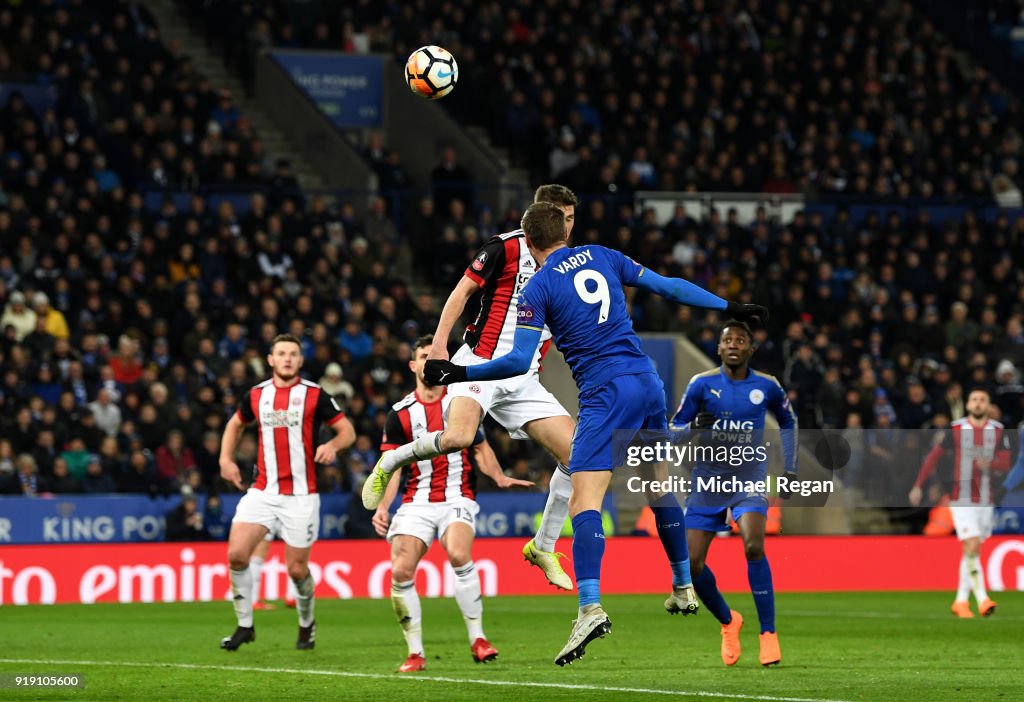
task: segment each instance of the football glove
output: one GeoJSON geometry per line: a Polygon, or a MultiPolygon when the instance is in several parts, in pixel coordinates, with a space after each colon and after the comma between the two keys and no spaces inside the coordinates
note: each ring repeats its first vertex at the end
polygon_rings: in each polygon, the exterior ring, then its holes
{"type": "Polygon", "coordinates": [[[763,324],[769,320],[769,313],[767,308],[761,305],[755,304],[746,304],[729,301],[727,306],[726,311],[733,318],[739,321],[748,322],[753,319],[763,324]]]}
{"type": "Polygon", "coordinates": [[[467,381],[467,370],[464,366],[460,366],[444,360],[427,360],[424,365],[424,381],[429,385],[448,385],[467,381]]]}
{"type": "Polygon", "coordinates": [[[705,410],[701,410],[696,416],[693,421],[693,428],[700,430],[701,429],[706,429],[712,427],[717,418],[714,414],[705,410]]]}
{"type": "Polygon", "coordinates": [[[794,494],[789,487],[789,482],[794,481],[798,479],[798,474],[790,471],[785,471],[784,476],[787,480],[785,487],[779,487],[779,496],[784,500],[789,500],[794,494]]]}

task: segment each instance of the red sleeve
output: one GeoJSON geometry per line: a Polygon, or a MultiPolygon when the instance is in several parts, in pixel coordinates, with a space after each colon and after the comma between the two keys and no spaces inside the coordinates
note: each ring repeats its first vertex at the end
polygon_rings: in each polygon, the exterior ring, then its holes
{"type": "Polygon", "coordinates": [[[504,240],[498,236],[494,236],[479,250],[471,263],[464,271],[464,275],[472,280],[480,287],[484,287],[495,278],[504,270],[506,259],[504,240]]]}
{"type": "Polygon", "coordinates": [[[389,413],[386,420],[380,449],[383,451],[392,450],[410,441],[404,424],[401,420],[400,415],[401,411],[395,411],[393,408],[389,413]]]}

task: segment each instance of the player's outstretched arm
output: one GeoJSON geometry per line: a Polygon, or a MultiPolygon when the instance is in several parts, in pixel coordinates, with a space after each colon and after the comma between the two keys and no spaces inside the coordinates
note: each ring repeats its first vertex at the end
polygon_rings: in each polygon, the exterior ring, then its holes
{"type": "Polygon", "coordinates": [[[540,341],[541,329],[520,326],[516,329],[512,350],[507,354],[482,364],[466,367],[453,364],[447,361],[429,360],[424,364],[424,378],[427,383],[433,385],[448,385],[461,382],[502,379],[522,375],[528,371],[534,354],[540,341]]]}
{"type": "Polygon", "coordinates": [[[735,319],[742,320],[757,318],[762,322],[768,320],[768,309],[760,305],[738,303],[726,300],[688,281],[677,278],[667,278],[645,268],[636,279],[636,287],[650,291],[676,303],[701,308],[713,309],[725,311],[735,319]]]}
{"type": "Polygon", "coordinates": [[[492,479],[499,488],[520,487],[533,487],[535,482],[511,478],[505,475],[492,448],[487,441],[483,440],[473,446],[475,462],[480,472],[492,479]]]}
{"type": "Polygon", "coordinates": [[[440,342],[432,345],[429,359],[448,360],[447,344],[453,328],[461,316],[469,299],[480,289],[479,284],[467,276],[463,276],[450,294],[443,307],[437,327],[434,333],[434,339],[440,342]]]}

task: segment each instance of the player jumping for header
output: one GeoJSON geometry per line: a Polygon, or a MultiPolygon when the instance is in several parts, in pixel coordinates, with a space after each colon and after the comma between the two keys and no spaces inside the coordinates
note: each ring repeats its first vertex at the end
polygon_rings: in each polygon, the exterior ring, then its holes
{"type": "MultiPolygon", "coordinates": [[[[643,288],[678,303],[727,311],[739,317],[765,316],[765,307],[728,302],[684,280],[664,278],[618,252],[596,245],[568,248],[562,210],[547,203],[536,203],[527,210],[522,222],[527,244],[539,269],[520,294],[517,328],[512,350],[507,355],[479,365],[464,367],[445,361],[429,361],[425,368],[426,381],[440,384],[510,377],[526,371],[545,324],[549,327],[574,376],[580,392],[579,424],[573,440],[569,467],[573,491],[569,505],[574,530],[573,553],[579,598],[579,614],[568,641],[553,662],[561,666],[582,657],[589,642],[610,632],[611,624],[600,603],[600,571],[604,550],[604,534],[600,511],[614,465],[622,463],[624,451],[609,440],[612,430],[620,430],[631,437],[641,430],[668,430],[663,385],[649,358],[643,353],[629,317],[622,284],[643,288]]],[[[683,510],[670,492],[652,499],[659,531],[673,574],[673,593],[665,607],[695,613],[698,605],[691,583],[683,510]]]]}

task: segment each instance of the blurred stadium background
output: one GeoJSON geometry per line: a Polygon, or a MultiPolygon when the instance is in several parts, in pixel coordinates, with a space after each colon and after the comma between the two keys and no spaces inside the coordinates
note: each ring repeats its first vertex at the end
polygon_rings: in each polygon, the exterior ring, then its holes
{"type": "MultiPolygon", "coordinates": [[[[957,544],[941,510],[942,480],[935,482],[922,509],[904,501],[933,430],[963,416],[965,388],[987,387],[1007,428],[1024,420],[1024,188],[1021,92],[1024,88],[1024,22],[1020,0],[787,0],[546,1],[44,0],[0,5],[0,603],[220,600],[228,588],[222,544],[155,546],[151,541],[223,541],[239,493],[218,478],[218,438],[240,395],[264,376],[267,341],[282,330],[302,337],[306,376],[321,383],[341,402],[360,434],[355,447],[319,475],[324,499],[321,539],[314,552],[325,596],[381,596],[388,550],[371,536],[370,515],[351,496],[376,461],[387,408],[410,390],[410,341],[434,328],[442,303],[479,246],[496,233],[514,229],[537,184],[562,182],[580,196],[574,240],[616,247],[661,273],[687,278],[725,297],[770,305],[772,316],[752,365],[780,378],[799,414],[806,475],[834,478],[842,489],[826,502],[800,498],[777,513],[783,535],[770,541],[779,592],[835,590],[952,590],[957,544]],[[400,69],[410,51],[425,43],[445,46],[459,61],[460,84],[438,104],[419,100],[406,89],[400,69]],[[182,528],[182,494],[197,494],[203,526],[182,528]],[[821,446],[849,448],[839,464],[821,446]]],[[[516,556],[540,512],[552,463],[536,446],[489,431],[505,470],[538,481],[537,491],[481,494],[480,535],[519,539],[478,543],[486,595],[544,592],[516,556]]],[[[676,406],[688,377],[715,364],[717,317],[637,293],[631,300],[633,318],[676,406]]],[[[983,558],[992,590],[1024,590],[1023,491],[1006,495],[983,558]]],[[[643,505],[617,482],[607,513],[617,537],[643,534],[643,505]]],[[[572,409],[576,389],[556,353],[545,364],[545,383],[572,409]]],[[[720,579],[727,589],[746,589],[738,550],[722,545],[720,579]]],[[[622,578],[612,592],[659,592],[666,575],[652,566],[651,577],[622,578]]],[[[424,577],[432,594],[451,592],[441,559],[433,555],[424,577]]],[[[611,551],[646,553],[656,540],[612,539],[611,551]]],[[[269,566],[266,598],[280,596],[285,574],[269,566]]],[[[256,440],[249,436],[239,453],[252,466],[256,440]]]]}

